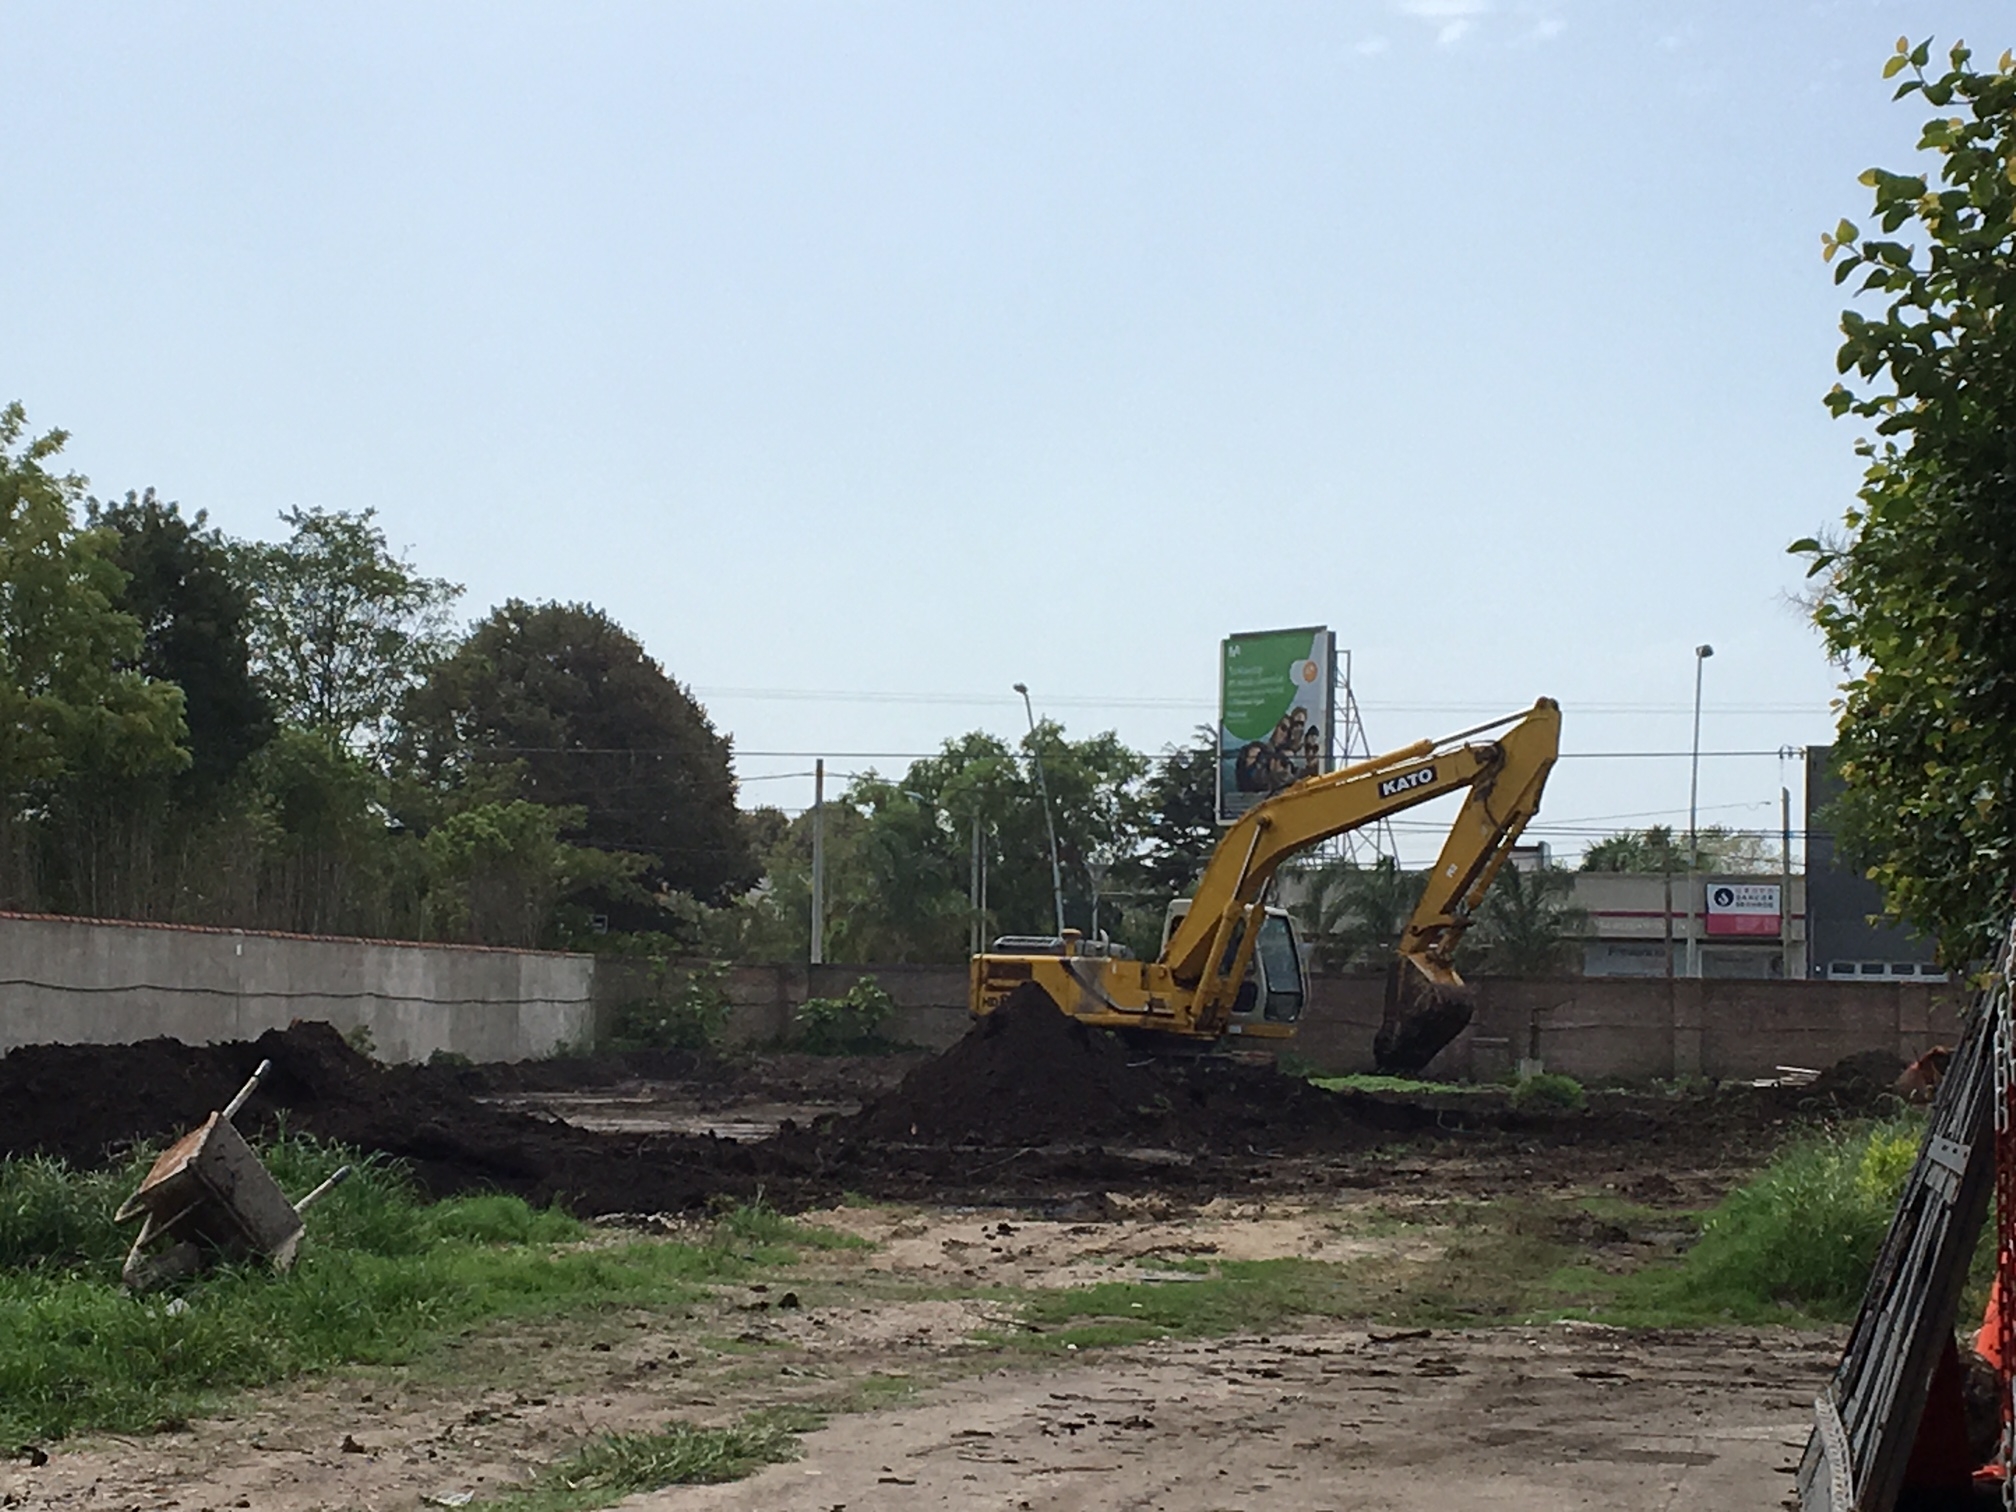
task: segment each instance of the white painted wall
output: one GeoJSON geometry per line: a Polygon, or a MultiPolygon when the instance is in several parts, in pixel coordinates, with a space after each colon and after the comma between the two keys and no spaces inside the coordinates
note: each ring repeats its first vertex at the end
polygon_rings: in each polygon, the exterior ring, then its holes
{"type": "Polygon", "coordinates": [[[540,1057],[592,1035],[592,956],[311,937],[0,914],[0,1051],[31,1043],[120,1043],[166,1035],[190,1043],[248,1039],[297,1019],[328,1021],[343,1032],[366,1028],[376,1057],[388,1061],[424,1060],[438,1050],[485,1062],[540,1057]]]}

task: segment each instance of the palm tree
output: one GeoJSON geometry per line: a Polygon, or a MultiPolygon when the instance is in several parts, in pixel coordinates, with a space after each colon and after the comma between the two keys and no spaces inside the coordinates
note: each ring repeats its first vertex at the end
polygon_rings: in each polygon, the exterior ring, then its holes
{"type": "Polygon", "coordinates": [[[1578,937],[1587,927],[1587,912],[1572,903],[1574,877],[1569,871],[1545,868],[1525,873],[1509,865],[1502,868],[1478,909],[1459,956],[1460,968],[1467,973],[1516,977],[1541,977],[1565,973],[1576,964],[1578,937]]]}
{"type": "Polygon", "coordinates": [[[1317,961],[1322,970],[1336,972],[1384,969],[1419,898],[1425,874],[1402,871],[1394,858],[1380,855],[1368,868],[1346,858],[1325,863],[1310,872],[1309,922],[1317,961]]]}

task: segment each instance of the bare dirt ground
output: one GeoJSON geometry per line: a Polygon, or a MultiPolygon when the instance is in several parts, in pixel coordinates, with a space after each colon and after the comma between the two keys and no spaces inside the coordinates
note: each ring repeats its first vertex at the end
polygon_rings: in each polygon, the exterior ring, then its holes
{"type": "Polygon", "coordinates": [[[1670,1507],[1771,1508],[1783,1499],[1810,1421],[1813,1387],[1833,1364],[1835,1341],[1793,1336],[1617,1336],[1558,1328],[1440,1333],[1388,1342],[1358,1329],[1155,1345],[1048,1373],[999,1372],[944,1387],[911,1407],[838,1423],[807,1437],[805,1458],[728,1486],[674,1488],[629,1503],[672,1512],[834,1512],[838,1509],[989,1508],[1074,1512],[1079,1509],[1443,1512],[1451,1508],[1538,1512],[1580,1506],[1660,1512],[1670,1507]]]}
{"type": "Polygon", "coordinates": [[[245,1397],[228,1411],[169,1434],[57,1444],[47,1464],[0,1467],[0,1505],[25,1509],[271,1509],[275,1512],[394,1512],[498,1494],[599,1433],[655,1430],[674,1417],[712,1425],[792,1404],[833,1414],[796,1460],[730,1486],[668,1489],[630,1504],[674,1509],[999,1508],[1315,1509],[1776,1507],[1839,1339],[1790,1331],[1645,1334],[1582,1325],[1454,1330],[1332,1322],[1085,1351],[1035,1352],[1015,1337],[1016,1297],[1119,1280],[1180,1286],[1198,1279],[1185,1262],[1299,1257],[1369,1266],[1378,1278],[1428,1274],[1452,1263],[1444,1229],[1392,1223],[1382,1200],[1349,1204],[1222,1199],[1190,1210],[1146,1200],[1101,1222],[1035,1221],[1022,1212],[848,1206],[806,1216],[872,1246],[826,1253],[678,1312],[636,1311],[481,1333],[412,1368],[354,1371],[245,1397]]]}

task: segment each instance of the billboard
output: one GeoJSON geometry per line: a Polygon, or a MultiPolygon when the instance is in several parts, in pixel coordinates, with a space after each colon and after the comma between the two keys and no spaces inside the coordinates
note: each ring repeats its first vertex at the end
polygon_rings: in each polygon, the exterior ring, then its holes
{"type": "Polygon", "coordinates": [[[1329,770],[1333,748],[1335,637],[1326,628],[1318,627],[1234,635],[1222,641],[1218,741],[1217,816],[1220,823],[1231,823],[1260,800],[1302,778],[1329,770]]]}
{"type": "Polygon", "coordinates": [[[1742,884],[1710,881],[1706,888],[1705,933],[1709,936],[1778,936],[1781,931],[1781,890],[1779,884],[1742,884]]]}

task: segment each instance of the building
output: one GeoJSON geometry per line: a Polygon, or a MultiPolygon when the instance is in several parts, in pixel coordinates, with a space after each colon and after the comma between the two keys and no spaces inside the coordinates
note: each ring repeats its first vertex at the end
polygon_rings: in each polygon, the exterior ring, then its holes
{"type": "Polygon", "coordinates": [[[1587,976],[1676,977],[1688,975],[1687,944],[1691,931],[1699,936],[1701,975],[1721,979],[1799,979],[1807,974],[1804,878],[1767,875],[1710,875],[1690,878],[1685,874],[1575,872],[1572,902],[1587,917],[1582,937],[1582,971],[1587,976]]]}
{"type": "Polygon", "coordinates": [[[1839,863],[1828,808],[1845,788],[1831,769],[1832,746],[1806,747],[1806,868],[1808,924],[1812,943],[1810,974],[1834,980],[1945,980],[1945,975],[1937,963],[1934,943],[1905,929],[1881,922],[1884,903],[1881,889],[1858,869],[1839,863]]]}

